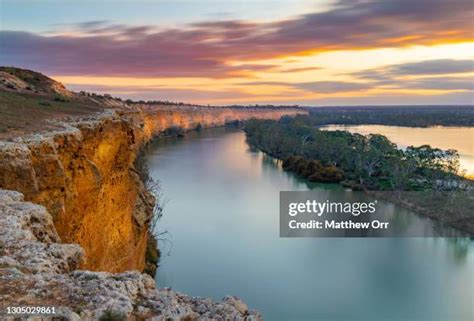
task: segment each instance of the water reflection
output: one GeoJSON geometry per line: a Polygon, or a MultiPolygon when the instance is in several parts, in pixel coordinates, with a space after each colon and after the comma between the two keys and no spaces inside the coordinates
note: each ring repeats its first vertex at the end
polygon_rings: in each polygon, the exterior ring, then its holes
{"type": "Polygon", "coordinates": [[[466,238],[452,238],[447,240],[449,246],[452,251],[452,255],[454,259],[454,262],[456,262],[459,264],[463,264],[467,262],[467,259],[469,251],[470,246],[472,246],[472,238],[466,238]]]}

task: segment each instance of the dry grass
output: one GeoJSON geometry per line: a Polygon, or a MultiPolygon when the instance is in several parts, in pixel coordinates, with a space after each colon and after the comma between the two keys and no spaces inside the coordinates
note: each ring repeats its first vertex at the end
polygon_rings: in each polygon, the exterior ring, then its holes
{"type": "Polygon", "coordinates": [[[0,91],[0,139],[12,138],[20,135],[52,129],[58,126],[51,122],[73,116],[84,116],[94,114],[103,110],[102,107],[90,101],[73,98],[66,101],[59,101],[54,95],[47,95],[29,94],[0,91]]]}

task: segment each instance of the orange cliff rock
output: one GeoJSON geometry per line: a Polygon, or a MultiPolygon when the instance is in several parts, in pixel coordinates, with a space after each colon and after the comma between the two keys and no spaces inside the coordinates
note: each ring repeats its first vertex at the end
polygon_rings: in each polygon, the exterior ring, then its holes
{"type": "Polygon", "coordinates": [[[145,266],[145,257],[148,235],[148,224],[153,211],[154,199],[146,189],[133,164],[142,146],[169,127],[178,126],[188,130],[199,126],[203,128],[221,126],[230,121],[241,121],[252,118],[278,119],[282,116],[306,113],[303,109],[281,108],[228,108],[181,106],[136,105],[129,110],[110,110],[89,119],[64,124],[64,129],[17,138],[12,141],[0,141],[0,188],[19,191],[25,195],[26,200],[45,206],[53,218],[55,226],[62,242],[79,244],[84,248],[86,260],[82,268],[114,272],[136,269],[142,271],[145,266]]]}

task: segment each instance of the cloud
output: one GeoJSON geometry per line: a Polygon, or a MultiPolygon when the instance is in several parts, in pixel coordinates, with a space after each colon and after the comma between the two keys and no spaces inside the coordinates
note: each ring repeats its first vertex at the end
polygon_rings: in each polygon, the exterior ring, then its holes
{"type": "Polygon", "coordinates": [[[474,91],[474,83],[471,77],[444,77],[442,78],[425,78],[419,79],[412,81],[402,82],[400,87],[410,89],[438,90],[447,90],[470,91],[474,91]]]}
{"type": "Polygon", "coordinates": [[[50,74],[69,75],[92,75],[154,77],[179,77],[190,76],[213,77],[236,76],[241,72],[248,70],[252,66],[232,67],[222,62],[214,56],[205,45],[200,45],[198,39],[192,40],[193,35],[154,34],[145,36],[141,31],[136,29],[127,28],[122,30],[119,35],[129,40],[122,40],[98,34],[78,37],[70,36],[59,36],[49,37],[23,32],[0,32],[0,43],[2,47],[0,57],[3,64],[19,66],[37,70],[50,74]]]}
{"type": "Polygon", "coordinates": [[[323,69],[320,67],[297,67],[295,68],[283,68],[278,70],[278,72],[290,73],[295,72],[302,72],[319,70],[323,69]]]}
{"type": "Polygon", "coordinates": [[[474,60],[470,59],[461,60],[445,59],[437,59],[435,60],[431,60],[407,63],[386,66],[359,72],[351,73],[351,75],[359,78],[382,81],[390,80],[396,77],[405,76],[436,75],[466,73],[474,72],[474,60]]]}
{"type": "Polygon", "coordinates": [[[270,86],[287,87],[302,90],[307,92],[327,94],[334,93],[340,93],[367,90],[373,87],[369,84],[357,82],[335,81],[326,81],[304,82],[299,82],[295,83],[291,82],[255,81],[253,82],[249,82],[241,83],[241,85],[248,86],[270,86]]]}
{"type": "Polygon", "coordinates": [[[337,93],[359,91],[366,90],[371,88],[370,84],[358,83],[354,82],[334,81],[322,81],[318,82],[310,82],[294,84],[294,87],[302,89],[306,91],[314,92],[319,93],[337,93]]]}
{"type": "MultiPolygon", "coordinates": [[[[206,104],[212,101],[227,101],[233,103],[238,103],[242,100],[254,99],[256,102],[261,98],[259,94],[245,92],[240,88],[213,90],[211,89],[175,88],[160,85],[148,86],[123,86],[101,85],[72,84],[67,87],[75,92],[84,91],[103,94],[105,93],[126,99],[130,98],[136,100],[166,100],[179,102],[198,103],[206,104]]],[[[267,96],[277,99],[286,98],[289,93],[285,91],[279,91],[267,96]]]]}
{"type": "Polygon", "coordinates": [[[349,73],[349,75],[362,80],[357,82],[345,81],[324,81],[302,82],[260,81],[256,81],[241,83],[241,85],[260,86],[270,86],[285,87],[302,90],[308,92],[324,94],[358,92],[358,93],[378,88],[393,89],[457,91],[474,91],[474,83],[471,76],[461,76],[455,77],[446,75],[468,73],[474,72],[474,60],[461,60],[439,59],[390,65],[374,69],[364,70],[359,72],[349,73]],[[417,76],[413,79],[402,79],[406,76],[417,76]]]}
{"type": "MultiPolygon", "coordinates": [[[[293,100],[293,103],[308,106],[325,106],[347,106],[351,105],[355,106],[366,105],[392,105],[396,106],[407,105],[459,105],[474,104],[474,98],[471,92],[455,92],[453,93],[449,93],[434,95],[421,95],[399,94],[391,94],[393,93],[371,95],[357,96],[329,97],[301,100],[293,100]]],[[[279,103],[271,101],[267,103],[279,103]]]]}
{"type": "MultiPolygon", "coordinates": [[[[285,20],[270,22],[226,21],[214,21],[183,26],[179,28],[160,29],[155,26],[131,26],[95,21],[76,24],[78,33],[49,35],[12,31],[0,31],[0,60],[2,64],[19,66],[58,75],[97,75],[120,76],[161,77],[226,77],[247,75],[263,67],[250,64],[242,67],[230,65],[231,61],[265,59],[306,54],[310,52],[419,45],[428,45],[440,43],[472,40],[473,36],[470,21],[474,13],[471,0],[437,0],[359,1],[340,0],[332,9],[325,12],[312,13],[285,20]]],[[[434,66],[425,66],[428,70],[434,66]]]]}
{"type": "Polygon", "coordinates": [[[461,73],[474,72],[474,60],[461,60],[441,59],[433,60],[395,65],[390,68],[390,73],[398,75],[409,75],[444,74],[461,73]]]}
{"type": "Polygon", "coordinates": [[[105,25],[109,23],[108,22],[107,20],[96,20],[92,21],[89,21],[76,24],[75,26],[79,28],[80,29],[88,29],[92,30],[105,25]]]}
{"type": "Polygon", "coordinates": [[[474,83],[471,76],[447,76],[453,74],[474,73],[474,60],[468,60],[438,59],[385,66],[378,68],[351,73],[349,75],[368,82],[374,86],[382,86],[393,89],[412,89],[435,90],[449,90],[470,91],[474,90],[474,83]],[[406,79],[407,76],[416,77],[411,79],[406,79]]]}

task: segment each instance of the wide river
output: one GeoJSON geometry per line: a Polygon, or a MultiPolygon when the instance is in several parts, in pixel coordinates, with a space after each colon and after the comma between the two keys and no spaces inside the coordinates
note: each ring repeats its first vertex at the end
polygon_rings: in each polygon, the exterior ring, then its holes
{"type": "MultiPolygon", "coordinates": [[[[184,138],[159,141],[150,146],[147,159],[152,177],[160,182],[163,195],[168,201],[157,232],[168,231],[167,241],[160,241],[162,256],[156,279],[158,285],[196,296],[209,297],[219,300],[228,293],[240,297],[253,309],[260,311],[266,320],[275,321],[467,321],[474,320],[473,299],[474,243],[465,238],[450,239],[434,238],[289,238],[279,238],[279,191],[302,191],[311,190],[325,197],[330,196],[343,200],[351,193],[336,185],[309,184],[281,170],[277,162],[259,152],[251,151],[245,142],[245,134],[235,129],[213,129],[190,134],[184,138]]],[[[386,210],[406,219],[411,224],[433,230],[433,222],[387,203],[382,205],[386,210]]]]}

